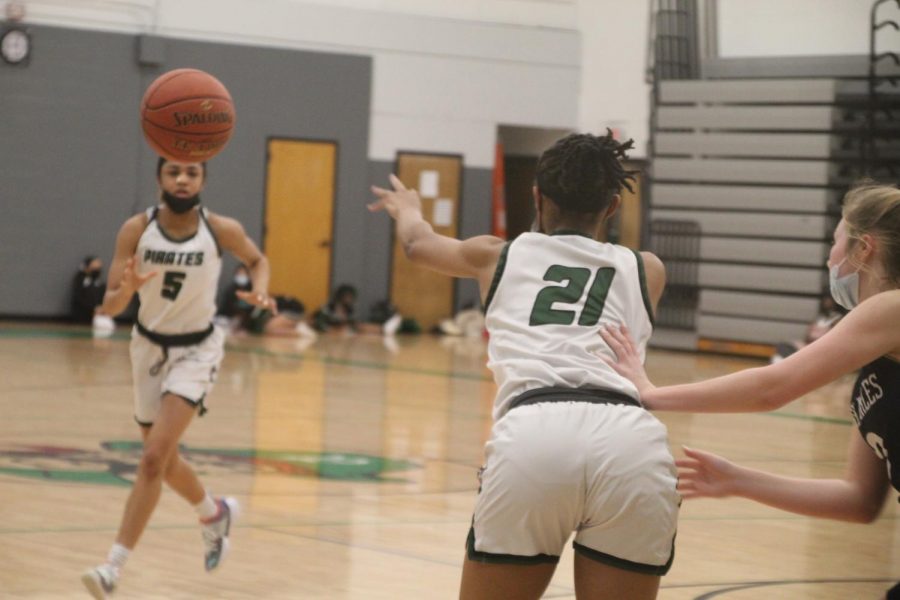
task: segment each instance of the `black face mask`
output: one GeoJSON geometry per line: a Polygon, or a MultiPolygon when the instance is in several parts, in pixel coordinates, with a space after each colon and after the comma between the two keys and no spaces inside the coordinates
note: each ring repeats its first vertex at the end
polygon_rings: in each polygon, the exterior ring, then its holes
{"type": "Polygon", "coordinates": [[[95,269],[97,270],[91,270],[87,272],[88,276],[94,279],[99,279],[101,275],[101,270],[99,269],[95,269]]]}
{"type": "Polygon", "coordinates": [[[165,191],[162,191],[162,199],[166,206],[174,213],[179,214],[183,214],[191,210],[200,203],[200,198],[199,194],[186,198],[182,198],[172,195],[165,191]]]}

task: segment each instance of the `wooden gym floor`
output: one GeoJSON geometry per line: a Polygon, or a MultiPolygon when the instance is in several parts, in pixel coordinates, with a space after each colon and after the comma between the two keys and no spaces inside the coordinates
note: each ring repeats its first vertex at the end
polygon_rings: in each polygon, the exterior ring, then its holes
{"type": "MultiPolygon", "coordinates": [[[[212,492],[237,496],[245,511],[232,531],[233,551],[215,576],[203,572],[201,539],[192,509],[168,489],[125,572],[117,599],[455,599],[484,442],[489,432],[493,387],[486,369],[483,341],[400,336],[394,348],[375,336],[334,335],[306,347],[293,340],[250,338],[232,340],[206,416],[193,422],[182,448],[212,492]]],[[[122,328],[112,339],[93,339],[86,330],[67,326],[0,323],[0,598],[83,598],[79,573],[103,559],[113,539],[139,456],[139,432],[132,419],[127,334],[122,328]]],[[[686,501],[682,509],[674,567],[662,584],[661,599],[874,599],[900,577],[900,512],[893,492],[880,519],[872,525],[850,525],[795,516],[738,499],[686,501]]],[[[852,380],[849,376],[771,415],[659,415],[668,426],[674,454],[682,443],[719,453],[751,466],[797,476],[838,477],[843,471],[848,438],[855,433],[848,416],[847,399],[852,380]]],[[[710,377],[761,363],[742,359],[653,351],[647,365],[657,384],[710,377]]],[[[545,598],[574,599],[571,547],[567,548],[545,598]]]]}

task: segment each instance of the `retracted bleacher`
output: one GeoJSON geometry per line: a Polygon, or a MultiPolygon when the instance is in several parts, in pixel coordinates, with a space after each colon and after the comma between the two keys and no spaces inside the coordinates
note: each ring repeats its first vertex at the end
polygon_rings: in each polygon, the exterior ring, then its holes
{"type": "Polygon", "coordinates": [[[830,237],[839,215],[840,198],[853,179],[840,157],[853,154],[867,117],[856,100],[865,93],[865,81],[825,79],[747,79],[738,80],[672,80],[659,82],[654,129],[650,216],[651,246],[668,266],[669,282],[679,289],[664,297],[652,345],[766,356],[777,342],[803,338],[809,323],[815,318],[822,293],[827,293],[826,261],[830,237]],[[686,303],[693,297],[693,318],[685,318],[686,303]],[[692,248],[692,255],[671,251],[675,248],[692,248]]]}

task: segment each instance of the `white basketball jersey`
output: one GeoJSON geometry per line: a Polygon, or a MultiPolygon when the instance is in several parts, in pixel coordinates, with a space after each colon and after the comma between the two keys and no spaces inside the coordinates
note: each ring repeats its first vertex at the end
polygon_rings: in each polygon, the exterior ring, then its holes
{"type": "Polygon", "coordinates": [[[615,391],[638,399],[638,390],[599,358],[598,353],[614,359],[614,355],[599,335],[601,325],[627,325],[638,347],[643,361],[647,341],[652,333],[651,307],[647,293],[643,265],[640,254],[621,246],[598,242],[584,235],[571,232],[560,232],[555,234],[525,233],[506,245],[501,254],[486,303],[486,326],[489,332],[488,363],[498,387],[494,408],[495,421],[505,413],[511,400],[527,390],[544,387],[589,388],[615,391]]]}
{"type": "Polygon", "coordinates": [[[157,272],[156,276],[150,279],[139,289],[140,305],[138,320],[144,327],[156,333],[171,335],[202,331],[209,326],[216,310],[215,300],[222,261],[218,243],[207,221],[205,208],[200,209],[200,220],[196,234],[184,240],[174,240],[159,226],[156,207],[147,210],[149,222],[139,240],[136,253],[139,273],[157,272]]]}

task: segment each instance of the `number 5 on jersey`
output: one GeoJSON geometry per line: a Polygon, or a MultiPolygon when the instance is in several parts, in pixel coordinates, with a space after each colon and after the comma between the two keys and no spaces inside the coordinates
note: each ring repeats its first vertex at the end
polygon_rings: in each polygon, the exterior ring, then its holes
{"type": "Polygon", "coordinates": [[[164,277],[161,292],[162,297],[173,301],[177,298],[182,288],[183,281],[186,277],[186,273],[177,271],[166,271],[164,277]]]}
{"type": "MultiPolygon", "coordinates": [[[[561,283],[566,285],[553,285],[542,288],[537,295],[530,316],[529,325],[534,326],[550,324],[570,325],[575,322],[576,310],[564,310],[553,308],[554,303],[574,305],[578,303],[591,277],[591,269],[580,267],[569,267],[558,265],[551,265],[544,275],[543,280],[561,283]]],[[[578,326],[594,326],[599,322],[616,270],[610,266],[597,269],[578,319],[578,326]]]]}

